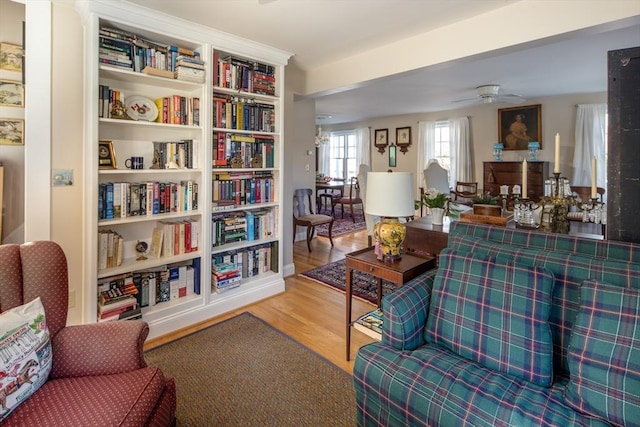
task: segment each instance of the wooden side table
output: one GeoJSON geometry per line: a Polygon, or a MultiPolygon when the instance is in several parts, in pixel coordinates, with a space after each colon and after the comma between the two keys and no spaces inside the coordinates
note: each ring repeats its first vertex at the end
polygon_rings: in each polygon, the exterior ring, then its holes
{"type": "Polygon", "coordinates": [[[397,262],[392,263],[379,261],[376,257],[373,246],[365,249],[353,252],[346,255],[346,360],[350,361],[350,349],[352,318],[352,278],[354,270],[365,272],[377,278],[377,294],[378,306],[381,302],[382,294],[382,280],[384,279],[392,282],[399,286],[401,286],[411,279],[436,267],[436,261],[434,257],[425,258],[407,254],[403,254],[401,259],[397,262]]]}

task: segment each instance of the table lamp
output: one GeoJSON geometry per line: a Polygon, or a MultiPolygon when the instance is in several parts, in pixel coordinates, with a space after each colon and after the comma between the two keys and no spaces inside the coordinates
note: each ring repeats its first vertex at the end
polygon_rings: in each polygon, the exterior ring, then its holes
{"type": "Polygon", "coordinates": [[[393,262],[400,260],[401,256],[400,251],[406,236],[406,226],[398,221],[400,217],[411,217],[415,214],[414,205],[414,184],[413,173],[395,172],[368,172],[367,177],[367,185],[365,197],[365,210],[367,214],[381,217],[374,227],[374,239],[376,246],[376,253],[379,259],[386,261],[393,262]]]}

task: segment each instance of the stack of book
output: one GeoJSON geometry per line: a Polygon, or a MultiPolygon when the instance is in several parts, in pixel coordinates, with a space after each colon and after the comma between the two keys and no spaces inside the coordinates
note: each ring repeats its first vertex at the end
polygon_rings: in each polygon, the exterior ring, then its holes
{"type": "Polygon", "coordinates": [[[366,313],[358,318],[353,324],[354,328],[377,340],[381,340],[382,333],[383,317],[383,311],[379,308],[371,312],[366,313]]]}
{"type": "Polygon", "coordinates": [[[204,83],[205,79],[205,72],[204,61],[199,58],[181,55],[176,58],[175,79],[189,81],[199,83],[204,83]]]}
{"type": "Polygon", "coordinates": [[[128,275],[112,277],[98,286],[103,290],[99,292],[98,303],[98,321],[102,322],[114,320],[127,320],[141,317],[141,310],[136,297],[138,290],[134,284],[132,275],[128,275]]]}
{"type": "Polygon", "coordinates": [[[229,262],[225,263],[216,264],[212,266],[212,290],[219,293],[238,287],[239,287],[242,279],[241,270],[236,263],[229,262]]]}

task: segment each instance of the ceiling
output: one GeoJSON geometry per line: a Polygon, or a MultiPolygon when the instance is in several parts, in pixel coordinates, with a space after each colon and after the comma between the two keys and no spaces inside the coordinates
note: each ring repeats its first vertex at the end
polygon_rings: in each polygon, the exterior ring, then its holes
{"type": "MultiPolygon", "coordinates": [[[[472,101],[453,102],[475,97],[475,87],[486,84],[501,84],[501,93],[521,95],[525,99],[577,93],[606,92],[607,76],[606,51],[640,45],[640,18],[620,25],[590,29],[524,46],[459,60],[378,80],[373,84],[363,84],[356,88],[316,97],[316,114],[332,118],[323,119],[322,124],[348,123],[386,116],[452,110],[476,104],[472,101]]],[[[514,3],[518,0],[239,0],[129,0],[132,2],[293,53],[290,62],[302,70],[309,70],[385,44],[404,39],[514,3]],[[391,29],[391,22],[403,22],[391,29]]]]}

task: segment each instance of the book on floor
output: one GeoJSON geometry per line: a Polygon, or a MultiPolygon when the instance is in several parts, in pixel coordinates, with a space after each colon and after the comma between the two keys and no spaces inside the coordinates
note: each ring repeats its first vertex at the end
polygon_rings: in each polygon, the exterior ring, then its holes
{"type": "Polygon", "coordinates": [[[366,313],[358,318],[353,324],[354,328],[377,340],[381,340],[383,319],[383,311],[379,308],[375,310],[368,313],[366,313]]]}

